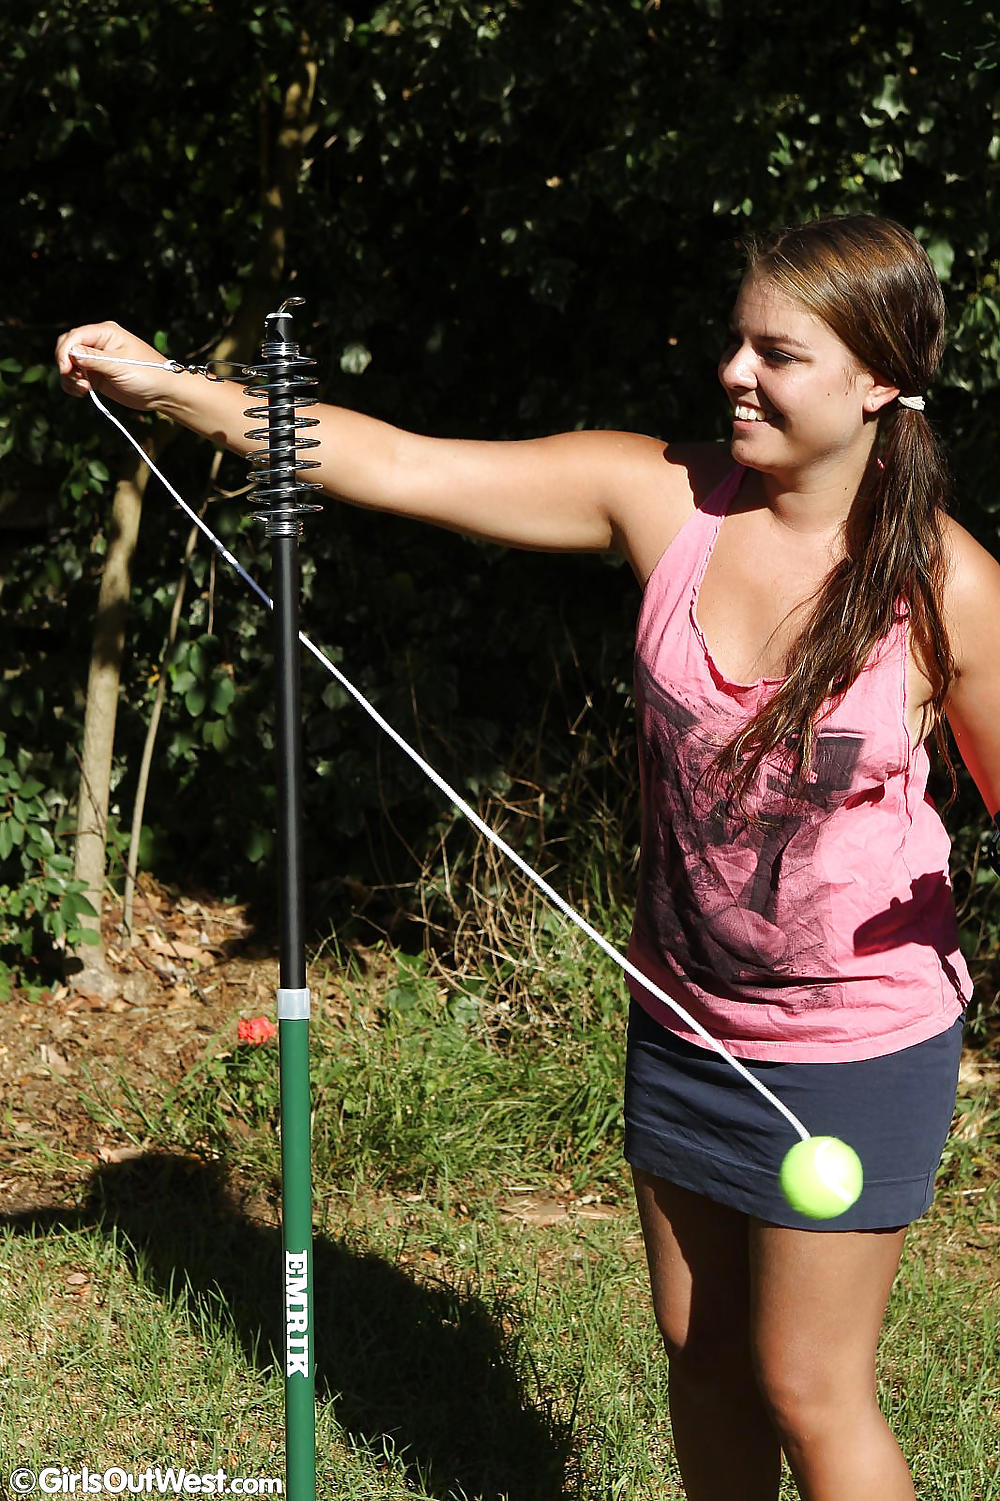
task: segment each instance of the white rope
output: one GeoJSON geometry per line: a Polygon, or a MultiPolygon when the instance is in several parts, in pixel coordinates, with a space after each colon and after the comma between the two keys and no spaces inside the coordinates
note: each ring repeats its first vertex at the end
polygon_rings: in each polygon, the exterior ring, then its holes
{"type": "MultiPolygon", "coordinates": [[[[677,1014],[704,1042],[712,1048],[790,1124],[803,1141],[811,1136],[796,1115],[675,1000],[646,976],[585,919],[549,883],[497,834],[444,778],[392,726],[341,671],[304,633],[299,632],[299,642],[322,664],[356,703],[491,844],[501,851],[544,895],[624,972],[677,1014]]],[[[90,395],[97,408],[125,437],[184,512],[267,607],[274,609],[272,600],[151,461],[136,439],[91,389],[90,395]]]]}
{"type": "Polygon", "coordinates": [[[167,370],[173,372],[182,371],[183,367],[178,362],[169,360],[157,361],[150,361],[121,358],[117,356],[111,356],[99,355],[83,349],[73,348],[68,352],[72,355],[78,355],[90,362],[114,363],[124,365],[167,370]]]}

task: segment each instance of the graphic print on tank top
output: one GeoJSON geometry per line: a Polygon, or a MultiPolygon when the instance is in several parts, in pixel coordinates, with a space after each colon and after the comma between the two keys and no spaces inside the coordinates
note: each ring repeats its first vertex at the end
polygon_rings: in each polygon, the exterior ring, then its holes
{"type": "Polygon", "coordinates": [[[819,729],[810,779],[793,794],[790,767],[772,758],[764,764],[756,800],[756,817],[746,818],[712,783],[711,771],[718,751],[734,731],[733,720],[699,703],[697,714],[638,663],[636,679],[644,818],[636,927],[645,942],[690,982],[722,997],[773,1003],[794,976],[798,1009],[834,1004],[840,997],[840,979],[829,963],[829,891],[818,878],[816,852],[828,814],[852,797],[875,796],[886,769],[865,766],[865,735],[846,728],[819,729]]]}

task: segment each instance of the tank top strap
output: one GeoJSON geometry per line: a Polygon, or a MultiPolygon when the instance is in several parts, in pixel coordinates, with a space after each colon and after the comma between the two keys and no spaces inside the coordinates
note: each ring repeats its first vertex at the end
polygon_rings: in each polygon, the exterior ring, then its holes
{"type": "Polygon", "coordinates": [[[717,528],[726,514],[740,487],[746,471],[744,466],[735,464],[710,493],[698,509],[699,513],[712,518],[717,528]]]}
{"type": "Polygon", "coordinates": [[[731,469],[692,513],[661,555],[647,581],[645,595],[647,602],[661,602],[665,596],[677,596],[692,587],[697,590],[723,521],[740,487],[745,471],[744,466],[736,465],[731,469]]]}

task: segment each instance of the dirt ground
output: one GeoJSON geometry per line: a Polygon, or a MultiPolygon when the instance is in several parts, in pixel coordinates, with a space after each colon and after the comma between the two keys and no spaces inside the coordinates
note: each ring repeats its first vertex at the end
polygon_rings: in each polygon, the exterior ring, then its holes
{"type": "Polygon", "coordinates": [[[35,998],[15,992],[7,1005],[7,1022],[0,1048],[0,1213],[33,1207],[73,1205],[98,1163],[120,1161],[137,1150],[125,1124],[136,1120],[131,1109],[116,1123],[115,1108],[131,1089],[141,1096],[154,1096],[173,1083],[209,1050],[235,1045],[238,1018],[265,1015],[273,1020],[278,972],[277,958],[258,944],[244,909],[180,896],[148,882],[136,901],[132,944],[122,940],[120,909],[110,908],[103,921],[108,970],[106,984],[59,985],[35,998]]]}

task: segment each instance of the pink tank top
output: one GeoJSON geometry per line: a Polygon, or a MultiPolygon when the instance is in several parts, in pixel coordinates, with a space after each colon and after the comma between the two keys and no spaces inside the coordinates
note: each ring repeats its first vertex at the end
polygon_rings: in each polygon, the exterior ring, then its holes
{"type": "MultiPolygon", "coordinates": [[[[745,471],[737,467],[691,517],[660,559],[646,585],[637,630],[635,679],[643,818],[638,898],[629,956],[636,966],[738,1056],[777,1061],[830,1062],[876,1058],[942,1033],[960,1015],[972,985],[961,953],[948,871],[950,841],[927,794],[928,752],[911,744],[905,717],[909,635],[905,614],[873,653],[861,674],[822,719],[806,789],[791,797],[788,765],[777,755],[766,760],[744,818],[706,778],[717,752],[764,703],[776,684],[734,685],[715,666],[696,617],[698,593],[715,540],[745,471]]],[[[633,997],[662,1025],[697,1045],[700,1040],[675,1013],[632,980],[633,997]]]]}

